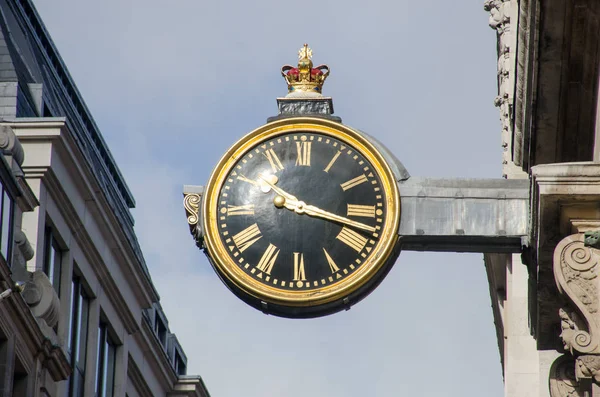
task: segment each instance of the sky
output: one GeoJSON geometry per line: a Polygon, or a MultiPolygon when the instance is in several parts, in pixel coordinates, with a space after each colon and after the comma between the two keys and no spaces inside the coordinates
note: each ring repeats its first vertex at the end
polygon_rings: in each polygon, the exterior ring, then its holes
{"type": "Polygon", "coordinates": [[[190,236],[182,203],[182,185],[205,185],[214,166],[230,145],[277,113],[276,99],[288,92],[279,68],[297,61],[297,50],[306,42],[313,50],[315,64],[327,63],[331,70],[322,93],[333,97],[335,112],[345,124],[365,131],[387,145],[413,176],[489,178],[501,177],[501,147],[499,114],[492,101],[496,95],[496,34],[488,25],[482,1],[306,1],[292,4],[275,1],[37,0],[33,1],[104,136],[136,200],[136,231],[172,331],[176,334],[188,357],[188,374],[201,374],[212,397],[254,397],[463,396],[503,396],[502,375],[482,254],[403,252],[382,285],[350,310],[319,319],[294,320],[265,315],[241,302],[222,284],[190,236]]]}

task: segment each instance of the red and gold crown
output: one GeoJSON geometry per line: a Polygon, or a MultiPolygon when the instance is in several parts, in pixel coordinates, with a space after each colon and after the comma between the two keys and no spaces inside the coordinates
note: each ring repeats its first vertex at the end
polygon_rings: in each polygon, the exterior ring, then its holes
{"type": "Polygon", "coordinates": [[[288,84],[288,95],[297,93],[300,94],[320,96],[323,84],[330,72],[328,65],[319,65],[313,69],[312,56],[312,50],[305,44],[299,51],[299,56],[298,67],[294,67],[290,65],[284,65],[281,70],[282,75],[288,84]]]}

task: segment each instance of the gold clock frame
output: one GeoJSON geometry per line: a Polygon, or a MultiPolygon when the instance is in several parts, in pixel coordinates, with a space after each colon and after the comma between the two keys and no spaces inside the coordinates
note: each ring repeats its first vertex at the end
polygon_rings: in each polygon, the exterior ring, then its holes
{"type": "Polygon", "coordinates": [[[309,117],[295,117],[268,123],[247,134],[233,145],[220,160],[209,178],[201,208],[204,242],[207,252],[216,271],[234,286],[253,297],[262,301],[279,305],[295,307],[307,307],[318,306],[342,299],[358,291],[374,277],[388,261],[393,254],[397,242],[401,211],[400,204],[400,196],[395,176],[382,153],[366,138],[360,133],[342,124],[328,120],[309,117]],[[226,178],[238,160],[248,152],[261,143],[282,134],[292,133],[298,131],[320,133],[347,143],[360,153],[371,163],[381,180],[381,187],[385,195],[387,208],[385,221],[378,242],[371,253],[354,273],[332,284],[308,290],[293,291],[280,289],[258,282],[245,273],[230,256],[219,236],[217,211],[220,191],[226,178]]]}

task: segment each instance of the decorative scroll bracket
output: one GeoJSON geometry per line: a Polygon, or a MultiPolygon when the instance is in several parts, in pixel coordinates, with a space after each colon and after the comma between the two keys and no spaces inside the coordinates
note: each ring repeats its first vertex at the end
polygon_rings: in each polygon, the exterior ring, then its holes
{"type": "Polygon", "coordinates": [[[600,257],[600,251],[585,245],[583,234],[575,234],[562,239],[555,248],[553,265],[555,278],[559,291],[575,310],[561,308],[559,313],[561,320],[561,336],[566,350],[574,354],[600,354],[600,348],[599,344],[600,326],[598,316],[599,303],[598,294],[598,277],[600,257]]]}
{"type": "Polygon", "coordinates": [[[193,186],[185,185],[183,193],[184,197],[183,202],[184,209],[185,209],[190,232],[194,238],[198,247],[202,249],[203,247],[203,236],[200,219],[200,206],[204,190],[204,186],[193,186]]]}
{"type": "Polygon", "coordinates": [[[575,360],[573,357],[566,355],[562,355],[555,360],[550,369],[549,381],[550,395],[552,397],[584,397],[585,394],[576,375],[575,365],[575,360]]]}

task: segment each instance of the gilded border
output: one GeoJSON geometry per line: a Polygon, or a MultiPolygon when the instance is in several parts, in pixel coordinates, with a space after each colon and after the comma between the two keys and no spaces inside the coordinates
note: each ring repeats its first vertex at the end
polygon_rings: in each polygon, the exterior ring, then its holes
{"type": "Polygon", "coordinates": [[[244,292],[267,302],[288,306],[315,306],[341,299],[360,289],[384,266],[392,253],[398,238],[397,232],[400,222],[400,196],[394,175],[383,154],[360,133],[339,123],[323,119],[307,118],[290,118],[266,124],[251,132],[236,142],[223,156],[213,171],[206,187],[202,208],[202,224],[205,240],[205,245],[216,269],[220,274],[244,292]],[[362,154],[373,166],[379,174],[387,202],[387,218],[378,243],[371,254],[355,273],[333,284],[319,288],[306,291],[289,291],[262,284],[246,275],[230,257],[219,237],[217,207],[219,194],[226,176],[242,156],[261,142],[283,134],[291,133],[297,131],[307,131],[324,134],[347,143],[362,154]]]}

